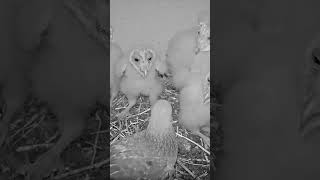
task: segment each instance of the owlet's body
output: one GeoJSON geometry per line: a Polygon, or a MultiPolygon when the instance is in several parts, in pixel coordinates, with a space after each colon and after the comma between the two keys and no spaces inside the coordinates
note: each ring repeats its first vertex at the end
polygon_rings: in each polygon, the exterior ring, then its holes
{"type": "Polygon", "coordinates": [[[189,72],[188,80],[185,86],[181,89],[179,98],[180,102],[180,106],[179,123],[191,131],[195,134],[201,137],[208,146],[210,146],[210,139],[200,132],[200,130],[205,131],[210,134],[210,58],[203,58],[208,55],[202,52],[197,55],[195,62],[193,63],[189,72]]]}
{"type": "Polygon", "coordinates": [[[116,71],[115,77],[116,77],[120,87],[120,91],[124,93],[128,99],[129,105],[124,111],[119,114],[120,117],[127,114],[132,106],[136,103],[136,100],[139,95],[149,96],[150,102],[152,106],[157,100],[163,89],[163,86],[157,73],[163,74],[166,70],[165,62],[160,60],[158,56],[153,49],[148,48],[144,47],[140,47],[132,50],[120,58],[119,62],[116,63],[116,71]]]}
{"type": "Polygon", "coordinates": [[[169,70],[173,77],[173,85],[178,89],[184,88],[186,81],[189,79],[185,78],[188,76],[189,70],[195,59],[196,55],[200,52],[210,52],[210,18],[205,11],[198,14],[198,25],[190,29],[185,30],[178,32],[169,40],[167,52],[167,56],[166,60],[168,64],[169,70]]]}

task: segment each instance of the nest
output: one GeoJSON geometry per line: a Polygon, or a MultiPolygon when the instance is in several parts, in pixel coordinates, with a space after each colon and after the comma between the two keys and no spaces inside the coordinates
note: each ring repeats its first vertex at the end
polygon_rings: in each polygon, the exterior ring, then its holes
{"type": "MultiPolygon", "coordinates": [[[[210,179],[210,168],[214,173],[216,160],[215,152],[218,152],[221,148],[221,133],[215,115],[219,107],[215,93],[213,91],[211,99],[214,105],[211,110],[212,114],[211,129],[213,136],[210,137],[214,145],[210,155],[210,150],[205,148],[204,143],[201,138],[193,134],[184,128],[178,123],[179,105],[179,92],[173,87],[169,81],[165,81],[165,90],[160,94],[160,99],[165,99],[171,103],[173,110],[173,123],[178,139],[179,149],[176,167],[176,179],[210,179]]],[[[145,129],[147,127],[151,109],[150,108],[150,103],[147,97],[141,96],[134,107],[132,107],[130,111],[131,115],[126,118],[123,124],[119,124],[119,122],[115,116],[128,106],[127,98],[120,92],[119,95],[114,99],[113,106],[111,109],[110,132],[110,143],[112,143],[140,131],[145,129]]]]}

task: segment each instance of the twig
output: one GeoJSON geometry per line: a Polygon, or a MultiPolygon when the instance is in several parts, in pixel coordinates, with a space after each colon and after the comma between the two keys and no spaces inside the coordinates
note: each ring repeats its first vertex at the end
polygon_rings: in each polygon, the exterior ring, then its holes
{"type": "MultiPolygon", "coordinates": [[[[93,147],[94,149],[93,156],[92,157],[91,164],[93,164],[96,156],[96,149],[99,137],[99,135],[101,134],[97,133],[95,138],[95,142],[93,147]]],[[[96,112],[95,116],[99,123],[98,129],[100,132],[101,128],[101,119],[97,113],[96,112]]]]}
{"type": "Polygon", "coordinates": [[[21,152],[28,151],[39,148],[47,148],[47,149],[51,147],[52,145],[53,147],[53,143],[46,143],[44,144],[37,144],[33,145],[21,146],[16,149],[16,152],[21,152]]]}
{"type": "Polygon", "coordinates": [[[100,162],[93,164],[92,165],[77,169],[73,170],[74,171],[69,171],[69,172],[58,175],[52,178],[55,180],[58,180],[72,175],[80,173],[84,171],[96,168],[99,168],[104,165],[109,163],[110,159],[105,159],[107,160],[104,160],[100,162]]]}
{"type": "MultiPolygon", "coordinates": [[[[198,164],[191,162],[188,160],[183,160],[183,162],[191,165],[198,166],[204,166],[202,167],[207,166],[211,166],[208,164],[198,164]]],[[[180,158],[181,160],[183,159],[181,158],[180,158]]],[[[206,161],[205,160],[205,162],[206,162],[206,161]]]]}
{"type": "Polygon", "coordinates": [[[11,136],[10,137],[9,139],[10,141],[17,135],[21,132],[23,131],[30,125],[39,118],[41,114],[39,113],[35,114],[31,117],[31,120],[27,122],[24,126],[19,129],[11,136]]]}
{"type": "Polygon", "coordinates": [[[208,175],[208,173],[206,171],[205,173],[201,175],[198,177],[199,179],[208,175]]]}
{"type": "MultiPolygon", "coordinates": [[[[76,18],[83,26],[89,35],[90,36],[102,45],[107,49],[109,48],[109,43],[107,42],[108,41],[101,38],[101,37],[97,31],[95,25],[90,18],[85,16],[80,7],[77,7],[77,5],[75,5],[74,1],[69,0],[65,0],[64,3],[64,5],[76,18]]],[[[78,6],[80,6],[79,3],[78,6]]]]}
{"type": "Polygon", "coordinates": [[[152,109],[149,108],[137,114],[135,114],[131,116],[127,117],[129,118],[132,118],[143,114],[148,112],[152,109]]]}
{"type": "MultiPolygon", "coordinates": [[[[89,145],[94,146],[94,144],[90,142],[86,141],[84,142],[89,145]]],[[[96,144],[96,148],[100,150],[101,150],[105,149],[100,146],[97,146],[96,144]]]]}
{"type": "Polygon", "coordinates": [[[182,135],[180,135],[177,131],[176,134],[177,135],[180,137],[182,137],[194,144],[196,145],[209,155],[210,155],[210,152],[197,143],[186,137],[182,135]]]}
{"type": "Polygon", "coordinates": [[[179,160],[177,160],[177,163],[185,170],[195,179],[199,179],[197,178],[196,177],[184,164],[179,160]]]}
{"type": "Polygon", "coordinates": [[[48,139],[45,143],[49,143],[53,141],[59,134],[57,131],[53,136],[48,139]]]}
{"type": "Polygon", "coordinates": [[[112,144],[119,139],[120,134],[119,134],[110,142],[110,146],[112,144]]]}

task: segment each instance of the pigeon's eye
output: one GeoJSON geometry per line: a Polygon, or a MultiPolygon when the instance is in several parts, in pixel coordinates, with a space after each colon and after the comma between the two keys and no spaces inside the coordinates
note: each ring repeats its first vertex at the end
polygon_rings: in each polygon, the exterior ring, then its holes
{"type": "Polygon", "coordinates": [[[139,62],[139,59],[138,58],[134,58],[134,60],[135,62],[139,62]]]}

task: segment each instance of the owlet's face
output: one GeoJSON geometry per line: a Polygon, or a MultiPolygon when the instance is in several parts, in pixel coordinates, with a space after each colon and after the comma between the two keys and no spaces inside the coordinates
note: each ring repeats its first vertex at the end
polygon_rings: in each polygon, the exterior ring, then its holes
{"type": "Polygon", "coordinates": [[[134,68],[143,78],[147,77],[147,76],[150,71],[153,64],[155,60],[156,56],[154,51],[150,49],[136,49],[132,51],[129,58],[130,58],[129,60],[131,64],[134,68]]]}
{"type": "Polygon", "coordinates": [[[203,80],[202,86],[202,90],[203,104],[210,104],[210,71],[205,77],[203,80]]]}
{"type": "Polygon", "coordinates": [[[210,25],[205,24],[207,23],[200,22],[199,27],[199,29],[197,35],[197,54],[200,51],[210,51],[210,25]]]}

